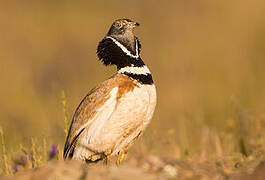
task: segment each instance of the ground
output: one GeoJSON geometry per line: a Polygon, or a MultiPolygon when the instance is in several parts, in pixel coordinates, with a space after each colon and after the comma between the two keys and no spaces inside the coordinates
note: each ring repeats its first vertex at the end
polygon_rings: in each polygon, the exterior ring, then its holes
{"type": "Polygon", "coordinates": [[[231,166],[226,162],[222,161],[218,162],[194,162],[190,160],[182,161],[167,157],[147,156],[137,160],[135,159],[130,159],[120,166],[113,165],[115,164],[104,165],[100,163],[91,165],[89,165],[76,161],[70,161],[54,160],[38,168],[25,170],[20,171],[14,175],[8,176],[2,176],[1,179],[6,180],[25,180],[36,179],[41,180],[52,179],[61,180],[59,179],[67,180],[106,179],[121,179],[136,180],[169,179],[192,179],[215,180],[260,180],[265,178],[265,158],[251,159],[247,160],[248,162],[244,164],[231,166]]]}

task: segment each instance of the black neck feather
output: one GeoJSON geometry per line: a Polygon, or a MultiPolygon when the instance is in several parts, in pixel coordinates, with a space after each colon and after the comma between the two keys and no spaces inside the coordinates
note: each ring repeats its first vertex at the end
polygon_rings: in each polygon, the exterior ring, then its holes
{"type": "MultiPolygon", "coordinates": [[[[138,54],[136,54],[136,50],[132,51],[128,46],[124,45],[124,43],[120,41],[119,41],[134,57],[131,56],[125,53],[112,39],[108,38],[105,37],[99,44],[97,50],[97,54],[99,58],[103,63],[105,65],[116,65],[118,70],[125,67],[141,67],[145,66],[144,62],[143,61],[139,55],[141,46],[139,40],[135,39],[137,44],[138,50],[138,54]]],[[[134,74],[129,72],[125,72],[121,74],[124,74],[138,81],[143,84],[153,84],[153,80],[151,74],[134,74]]]]}
{"type": "MultiPolygon", "coordinates": [[[[145,65],[141,58],[140,57],[136,58],[129,56],[123,52],[123,50],[115,44],[113,40],[109,38],[104,38],[99,44],[97,50],[97,54],[99,58],[103,63],[105,65],[116,65],[118,69],[128,66],[132,66],[141,67],[145,65]]],[[[125,47],[131,52],[132,52],[131,49],[126,46],[127,45],[121,44],[125,47]]],[[[138,46],[138,53],[140,50],[140,44],[138,40],[137,42],[139,43],[138,46]]],[[[135,55],[134,53],[131,54],[135,55]]]]}
{"type": "Polygon", "coordinates": [[[135,74],[127,72],[122,73],[132,78],[133,79],[134,79],[143,84],[147,84],[152,85],[154,83],[152,77],[152,75],[150,74],[135,74]]]}

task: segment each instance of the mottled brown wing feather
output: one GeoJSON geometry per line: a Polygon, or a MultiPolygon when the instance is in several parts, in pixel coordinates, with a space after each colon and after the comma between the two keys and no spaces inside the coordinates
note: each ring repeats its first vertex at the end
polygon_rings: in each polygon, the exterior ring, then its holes
{"type": "Polygon", "coordinates": [[[84,98],[79,105],[74,114],[70,127],[65,145],[64,152],[64,156],[66,159],[71,149],[81,133],[85,129],[81,129],[80,132],[77,132],[83,125],[92,119],[96,112],[96,109],[101,105],[109,98],[108,94],[110,91],[110,87],[106,86],[107,85],[109,80],[107,80],[90,91],[84,98]]]}
{"type": "Polygon", "coordinates": [[[85,129],[80,129],[83,125],[90,121],[95,115],[97,111],[97,109],[101,106],[108,100],[110,96],[109,94],[111,90],[115,87],[118,87],[117,99],[118,99],[123,96],[126,92],[131,91],[133,90],[136,85],[130,78],[124,75],[118,74],[114,75],[114,76],[100,84],[90,91],[84,98],[79,105],[74,114],[70,127],[66,141],[64,149],[64,158],[68,158],[69,154],[70,154],[74,147],[74,145],[80,135],[84,130],[85,129]]]}

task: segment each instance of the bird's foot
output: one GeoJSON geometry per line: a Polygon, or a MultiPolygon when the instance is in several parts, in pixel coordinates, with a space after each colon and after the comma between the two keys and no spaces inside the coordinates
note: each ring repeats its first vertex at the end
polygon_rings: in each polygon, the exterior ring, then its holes
{"type": "Polygon", "coordinates": [[[103,162],[106,166],[110,160],[110,153],[109,155],[105,155],[105,157],[103,162]]]}
{"type": "Polygon", "coordinates": [[[128,152],[120,151],[117,158],[116,163],[117,166],[120,165],[120,164],[124,159],[127,153],[128,152]]]}

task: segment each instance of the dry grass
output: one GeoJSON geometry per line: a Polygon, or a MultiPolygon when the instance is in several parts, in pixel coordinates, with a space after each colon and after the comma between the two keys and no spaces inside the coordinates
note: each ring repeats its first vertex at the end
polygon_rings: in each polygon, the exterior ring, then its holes
{"type": "Polygon", "coordinates": [[[1,164],[8,164],[8,167],[2,166],[6,174],[12,165],[12,160],[17,154],[21,154],[21,147],[31,154],[35,152],[36,167],[47,162],[47,152],[52,144],[58,144],[61,155],[69,120],[82,97],[96,84],[114,73],[115,68],[105,68],[98,61],[95,53],[97,44],[105,34],[110,24],[115,18],[128,17],[140,22],[142,26],[135,32],[143,44],[142,57],[152,70],[158,93],[158,104],[153,120],[143,138],[134,147],[128,157],[134,159],[143,154],[153,154],[159,156],[169,156],[186,161],[201,162],[222,162],[232,167],[239,163],[241,167],[248,163],[250,159],[260,159],[264,158],[265,140],[265,85],[264,81],[265,73],[265,29],[264,20],[265,2],[258,0],[244,2],[237,0],[227,2],[206,0],[196,1],[189,1],[181,0],[172,2],[158,1],[101,1],[30,1],[26,2],[15,0],[2,3],[0,9],[0,80],[1,84],[0,93],[0,125],[4,130],[5,144],[2,140],[1,164]]]}

